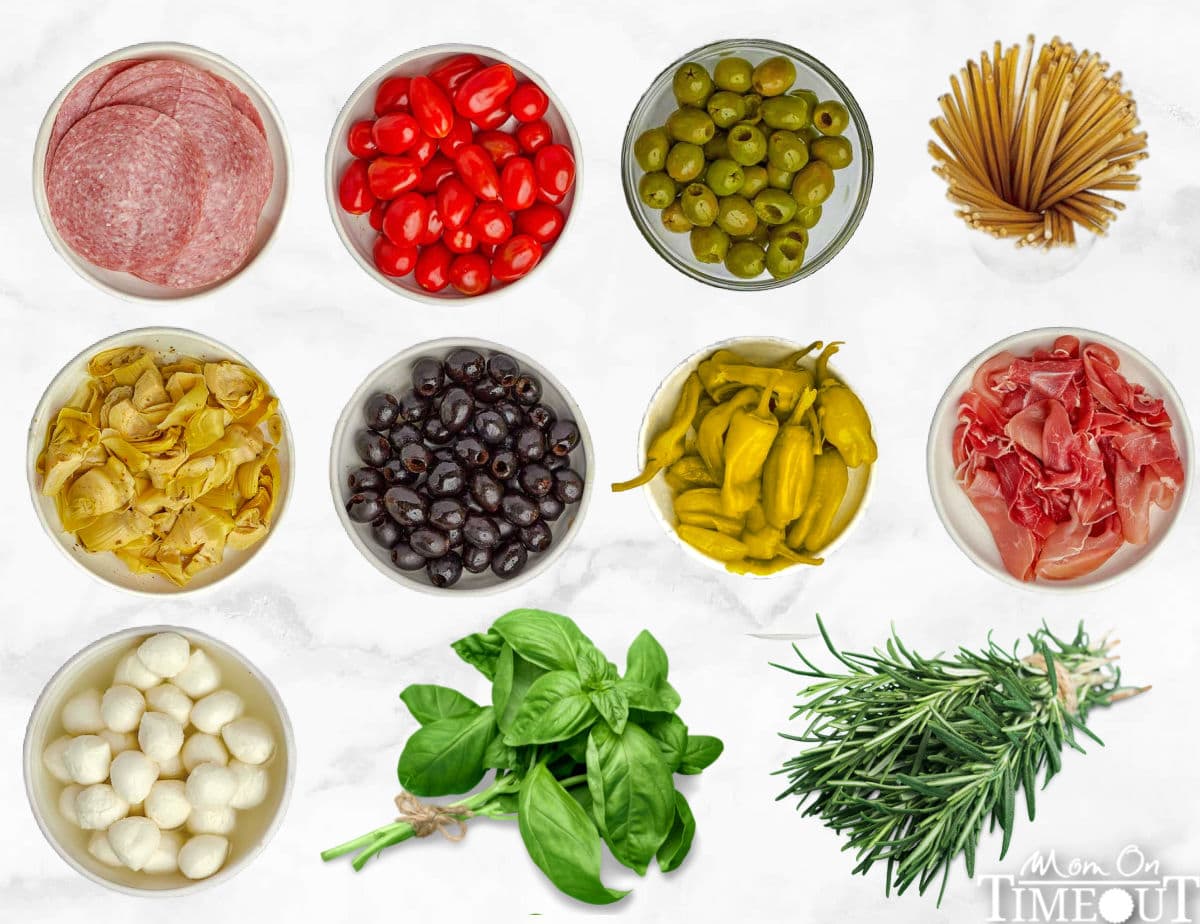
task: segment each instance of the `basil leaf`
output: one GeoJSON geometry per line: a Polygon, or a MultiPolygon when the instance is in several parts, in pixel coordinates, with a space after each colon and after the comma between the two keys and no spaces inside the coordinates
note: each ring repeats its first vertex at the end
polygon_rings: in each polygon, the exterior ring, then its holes
{"type": "Polygon", "coordinates": [[[401,692],[400,697],[416,720],[422,725],[446,718],[452,718],[472,714],[482,707],[459,692],[447,687],[431,684],[413,684],[401,692]]]}
{"type": "Polygon", "coordinates": [[[639,726],[628,723],[621,734],[615,734],[605,723],[598,723],[590,730],[587,757],[587,779],[593,802],[593,814],[610,849],[618,861],[642,874],[670,831],[675,814],[674,789],[671,772],[661,756],[657,742],[639,726]]]}
{"type": "Polygon", "coordinates": [[[578,643],[574,667],[580,678],[583,687],[589,690],[597,688],[608,679],[608,673],[609,663],[602,653],[593,645],[589,643],[580,645],[578,643]]]}
{"type": "Polygon", "coordinates": [[[485,773],[484,753],[495,731],[492,707],[485,707],[470,715],[441,719],[424,726],[409,738],[398,762],[397,773],[401,785],[410,792],[423,798],[463,793],[477,785],[485,773]]]}
{"type": "Polygon", "coordinates": [[[692,775],[700,773],[714,762],[722,754],[724,746],[722,741],[716,737],[702,735],[696,736],[688,735],[687,744],[683,758],[678,769],[678,773],[692,775]]]}
{"type": "Polygon", "coordinates": [[[537,678],[531,685],[505,737],[505,742],[513,746],[548,743],[564,740],[585,729],[595,721],[597,713],[588,696],[582,689],[577,675],[567,671],[553,671],[537,678]]]}
{"type": "Polygon", "coordinates": [[[497,675],[493,692],[493,705],[496,711],[497,723],[503,732],[509,731],[516,716],[528,693],[530,687],[535,680],[547,672],[512,652],[511,646],[505,644],[498,663],[497,675]]]}
{"type": "Polygon", "coordinates": [[[665,650],[648,630],[643,630],[630,645],[627,653],[625,679],[654,689],[667,681],[669,663],[665,650]]]}
{"type": "Polygon", "coordinates": [[[575,670],[576,656],[580,641],[591,644],[572,621],[562,616],[544,611],[531,609],[520,609],[509,612],[497,620],[491,630],[509,644],[517,655],[547,670],[575,670]]]}
{"type": "Polygon", "coordinates": [[[594,690],[588,694],[592,704],[605,721],[614,732],[619,734],[624,730],[629,714],[629,703],[625,696],[617,686],[611,686],[606,689],[594,690]]]}
{"type": "Polygon", "coordinates": [[[586,763],[587,741],[588,736],[586,730],[583,731],[560,743],[558,746],[564,754],[568,755],[575,763],[582,764],[586,763]]]}
{"type": "Polygon", "coordinates": [[[599,905],[612,903],[624,897],[628,892],[608,889],[600,880],[601,841],[594,825],[584,810],[552,776],[544,766],[538,765],[522,782],[518,800],[518,824],[523,841],[531,858],[556,887],[568,895],[581,901],[599,905]]]}
{"type": "Polygon", "coordinates": [[[686,725],[676,715],[662,716],[652,716],[639,724],[655,739],[665,761],[672,772],[678,770],[686,750],[688,738],[686,725]]]}
{"type": "Polygon", "coordinates": [[[495,632],[475,633],[453,642],[451,646],[461,659],[474,667],[490,680],[494,679],[496,664],[503,641],[495,632]]]}
{"type": "Polygon", "coordinates": [[[488,744],[483,755],[483,763],[486,768],[509,770],[520,770],[523,765],[518,750],[505,744],[501,735],[495,735],[488,744]]]}
{"type": "Polygon", "coordinates": [[[696,825],[694,817],[684,796],[676,790],[675,795],[675,816],[670,833],[657,852],[658,864],[663,873],[670,872],[679,867],[688,853],[695,835],[696,825]]]}
{"type": "Polygon", "coordinates": [[[639,709],[646,712],[667,713],[673,713],[679,704],[678,695],[665,683],[666,690],[657,690],[635,681],[631,681],[626,678],[617,681],[617,687],[625,696],[630,708],[639,709]]]}

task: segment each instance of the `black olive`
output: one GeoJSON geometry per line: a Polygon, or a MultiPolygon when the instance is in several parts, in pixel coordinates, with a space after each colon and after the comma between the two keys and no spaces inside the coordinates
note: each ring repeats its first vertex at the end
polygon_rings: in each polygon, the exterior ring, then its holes
{"type": "Polygon", "coordinates": [[[565,508],[562,502],[551,494],[538,499],[538,507],[542,520],[549,521],[555,521],[560,517],[565,508]]]}
{"type": "Polygon", "coordinates": [[[540,400],[542,395],[542,387],[540,381],[532,375],[525,373],[518,377],[513,386],[513,393],[518,403],[527,407],[537,404],[540,400]]]}
{"type": "Polygon", "coordinates": [[[467,517],[462,528],[465,541],[471,545],[487,549],[493,548],[501,542],[501,536],[497,524],[491,517],[480,515],[472,515],[467,517]]]}
{"type": "Polygon", "coordinates": [[[439,407],[439,413],[441,421],[450,431],[457,432],[463,429],[471,418],[475,408],[474,401],[471,396],[464,388],[456,386],[446,391],[440,400],[439,407]]]}
{"type": "Polygon", "coordinates": [[[584,479],[573,470],[568,468],[554,472],[555,483],[554,488],[555,496],[565,504],[573,504],[578,502],[582,497],[584,489],[584,479]]]}
{"type": "Polygon", "coordinates": [[[527,418],[530,424],[540,430],[545,430],[555,423],[557,416],[555,412],[548,406],[544,404],[537,404],[528,411],[527,418]]]}
{"type": "Polygon", "coordinates": [[[400,524],[407,527],[421,526],[426,523],[429,511],[429,503],[424,494],[407,486],[397,485],[390,488],[384,496],[383,501],[388,513],[400,524]]]}
{"type": "Polygon", "coordinates": [[[559,456],[566,456],[578,446],[580,439],[580,433],[578,427],[573,421],[565,420],[559,420],[552,425],[549,432],[549,446],[552,453],[559,456]]]}
{"type": "Polygon", "coordinates": [[[520,367],[516,360],[507,354],[497,353],[491,356],[487,363],[487,371],[492,380],[506,387],[512,386],[515,382],[520,373],[520,367]]]}
{"type": "Polygon", "coordinates": [[[545,522],[539,521],[528,527],[520,529],[519,534],[522,544],[531,552],[542,552],[549,548],[553,539],[550,527],[545,522]]]}
{"type": "Polygon", "coordinates": [[[498,482],[483,471],[477,471],[472,475],[470,485],[470,497],[476,501],[483,510],[493,513],[499,510],[503,494],[503,490],[498,482]]]}
{"type": "Polygon", "coordinates": [[[515,449],[517,436],[515,431],[510,430],[509,434],[505,438],[500,445],[501,449],[510,451],[515,449]]]}
{"type": "Polygon", "coordinates": [[[534,498],[540,498],[549,494],[554,486],[554,475],[549,469],[537,463],[533,463],[524,467],[518,474],[518,481],[522,490],[528,495],[534,498]]]}
{"type": "Polygon", "coordinates": [[[524,425],[525,419],[525,413],[519,406],[511,401],[500,401],[495,406],[495,410],[503,416],[507,424],[510,429],[516,429],[524,425]]]}
{"type": "Polygon", "coordinates": [[[522,494],[525,493],[521,484],[516,476],[515,476],[504,482],[504,486],[507,492],[518,494],[522,494]]]}
{"type": "Polygon", "coordinates": [[[570,460],[568,456],[561,456],[550,454],[543,457],[541,464],[553,471],[555,471],[566,468],[570,465],[570,460]]]}
{"type": "Polygon", "coordinates": [[[463,543],[463,530],[460,528],[449,529],[444,531],[450,543],[451,548],[459,548],[463,543]]]}
{"type": "Polygon", "coordinates": [[[430,446],[446,446],[453,440],[454,434],[444,425],[439,417],[431,417],[424,422],[423,428],[424,438],[430,446]]]}
{"type": "Polygon", "coordinates": [[[450,542],[445,533],[428,526],[423,526],[410,531],[409,543],[413,550],[424,557],[429,559],[438,558],[446,554],[450,549],[450,542]]]}
{"type": "Polygon", "coordinates": [[[493,554],[491,566],[493,573],[502,579],[508,579],[518,574],[526,564],[528,557],[527,551],[522,543],[518,540],[509,542],[493,554]]]}
{"type": "Polygon", "coordinates": [[[467,543],[462,550],[462,560],[463,566],[469,573],[481,573],[487,570],[491,563],[491,549],[484,549],[467,543]]]}
{"type": "Polygon", "coordinates": [[[519,494],[508,493],[502,498],[501,505],[502,516],[517,527],[526,527],[537,521],[541,516],[535,503],[523,495],[519,494]]]}
{"type": "Polygon", "coordinates": [[[434,496],[450,496],[462,493],[466,485],[465,471],[457,461],[439,461],[429,473],[428,480],[429,493],[434,496]]]}
{"type": "Polygon", "coordinates": [[[372,535],[376,543],[384,548],[391,549],[406,539],[406,534],[402,527],[390,516],[385,515],[376,519],[372,524],[372,535]]]}
{"type": "Polygon", "coordinates": [[[451,446],[445,446],[437,449],[432,452],[433,457],[436,462],[442,462],[455,461],[457,458],[451,446]]]}
{"type": "Polygon", "coordinates": [[[431,397],[440,391],[444,383],[443,367],[441,362],[430,357],[424,357],[417,360],[412,369],[412,384],[416,393],[424,397],[431,397]]]}
{"type": "Polygon", "coordinates": [[[382,466],[391,458],[392,450],[387,437],[369,430],[363,430],[356,433],[354,443],[356,452],[361,460],[370,467],[378,468],[382,466]]]}
{"type": "Polygon", "coordinates": [[[506,387],[489,379],[484,379],[472,385],[472,395],[478,403],[493,404],[503,399],[508,393],[506,387]]]}
{"type": "Polygon", "coordinates": [[[493,454],[490,467],[492,474],[498,479],[505,481],[514,476],[519,468],[519,460],[515,452],[505,449],[493,454]]]}
{"type": "Polygon", "coordinates": [[[504,518],[500,518],[495,521],[502,541],[508,540],[515,536],[517,532],[517,527],[513,524],[504,518]]]}
{"type": "Polygon", "coordinates": [[[425,472],[432,466],[434,455],[422,442],[414,442],[403,446],[399,454],[399,461],[406,470],[415,474],[425,472]]]}
{"type": "Polygon", "coordinates": [[[453,350],[446,358],[444,364],[446,375],[453,381],[460,384],[472,384],[478,381],[483,377],[485,370],[485,361],[483,355],[471,348],[463,347],[453,350]]]}
{"type": "Polygon", "coordinates": [[[488,463],[490,454],[487,448],[476,436],[464,436],[453,445],[453,456],[470,468],[478,468],[488,463]]]}
{"type": "Polygon", "coordinates": [[[526,427],[517,432],[516,453],[523,462],[535,462],[543,458],[546,450],[545,437],[542,431],[532,427],[526,427]]]}
{"type": "Polygon", "coordinates": [[[502,413],[494,409],[485,409],[476,414],[474,420],[475,435],[483,442],[490,445],[500,444],[508,434],[509,427],[502,413]]]}
{"type": "Polygon", "coordinates": [[[418,553],[406,543],[397,546],[392,549],[391,556],[392,564],[401,570],[408,571],[419,570],[425,566],[426,558],[418,553]]]}
{"type": "Polygon", "coordinates": [[[463,569],[463,562],[458,553],[452,551],[427,563],[426,569],[427,575],[434,586],[441,588],[450,587],[460,579],[463,569]]]}
{"type": "Polygon", "coordinates": [[[352,495],[346,503],[346,510],[351,519],[357,522],[366,523],[373,521],[384,512],[384,505],[376,491],[364,491],[352,495]]]}
{"type": "Polygon", "coordinates": [[[399,403],[395,396],[385,393],[376,393],[369,397],[364,406],[364,418],[367,426],[371,429],[378,431],[386,431],[392,426],[398,415],[399,403]]]}
{"type": "Polygon", "coordinates": [[[399,419],[412,423],[419,423],[427,419],[430,413],[430,402],[424,397],[417,394],[413,389],[401,395],[399,402],[399,419]]]}
{"type": "Polygon", "coordinates": [[[384,486],[384,475],[375,468],[364,467],[352,471],[347,478],[348,485],[352,492],[371,491],[378,491],[384,486]]]}
{"type": "Polygon", "coordinates": [[[408,422],[404,422],[388,431],[388,440],[394,451],[398,453],[404,446],[422,441],[423,437],[422,430],[416,425],[408,422]]]}
{"type": "Polygon", "coordinates": [[[428,519],[431,524],[445,531],[462,528],[467,519],[467,510],[465,504],[454,498],[444,497],[433,501],[429,506],[428,519]]]}

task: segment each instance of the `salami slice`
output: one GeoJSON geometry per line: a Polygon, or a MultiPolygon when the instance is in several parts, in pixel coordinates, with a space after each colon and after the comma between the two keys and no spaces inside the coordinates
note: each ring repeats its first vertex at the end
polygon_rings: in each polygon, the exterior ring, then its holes
{"type": "Polygon", "coordinates": [[[104,269],[138,272],[174,259],[191,239],[201,219],[207,186],[202,151],[178,122],[154,110],[141,106],[113,105],[92,112],[77,121],[60,141],[45,187],[52,220],[66,243],[81,257],[104,269]]]}
{"type": "Polygon", "coordinates": [[[97,94],[112,77],[140,63],[138,59],[111,62],[93,70],[78,80],[68,93],[59,108],[53,124],[44,163],[44,175],[48,176],[58,146],[64,136],[76,122],[88,113],[97,94]]]}
{"type": "Polygon", "coordinates": [[[145,61],[114,76],[105,83],[92,101],[92,110],[115,104],[125,104],[146,106],[176,119],[179,109],[204,103],[218,109],[233,109],[228,96],[223,87],[212,75],[184,62],[172,59],[155,59],[145,61]]]}
{"type": "Polygon", "coordinates": [[[258,131],[265,136],[265,127],[261,115],[249,97],[242,90],[229,80],[218,74],[213,74],[213,76],[224,88],[234,109],[250,120],[258,131]]]}

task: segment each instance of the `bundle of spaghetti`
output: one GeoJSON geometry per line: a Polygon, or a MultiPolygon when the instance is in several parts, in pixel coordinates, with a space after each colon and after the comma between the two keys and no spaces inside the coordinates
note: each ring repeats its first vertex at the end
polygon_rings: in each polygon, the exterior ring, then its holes
{"type": "Polygon", "coordinates": [[[930,121],[937,140],[929,142],[935,172],[947,182],[949,199],[960,207],[955,213],[973,228],[1016,241],[1017,245],[1047,247],[1075,244],[1077,227],[1102,236],[1125,205],[1105,193],[1136,190],[1140,177],[1133,172],[1138,161],[1147,157],[1145,132],[1137,131],[1139,121],[1133,96],[1122,88],[1121,73],[1113,73],[1096,52],[1080,51],[1056,37],[1036,51],[1032,34],[1023,45],[1002,49],[1000,41],[950,78],[951,91],[938,99],[941,115],[930,121]]]}

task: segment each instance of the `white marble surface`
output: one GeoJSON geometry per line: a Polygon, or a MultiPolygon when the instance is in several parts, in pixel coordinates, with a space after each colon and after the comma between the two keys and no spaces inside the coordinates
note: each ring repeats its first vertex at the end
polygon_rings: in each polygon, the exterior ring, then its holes
{"type": "Polygon", "coordinates": [[[659,3],[523,4],[318,4],[309,0],[170,4],[99,1],[25,5],[0,31],[0,484],[0,567],[4,620],[0,636],[0,919],[34,921],[248,918],[261,914],[303,921],[512,919],[529,914],[579,921],[589,912],[555,894],[523,854],[516,830],[480,823],[465,842],[406,845],[357,877],[345,864],[322,867],[317,851],[388,819],[399,746],[413,728],[395,696],[410,681],[438,681],[485,690],[446,645],[514,605],[540,605],[572,614],[604,648],[619,651],[645,625],[664,641],[691,725],[725,738],[727,753],[709,773],[686,784],[701,831],[687,864],[671,877],[610,874],[636,893],[608,912],[641,921],[979,922],[988,914],[983,890],[957,874],[939,911],[930,898],[884,899],[880,877],[853,878],[835,835],[773,800],[795,682],[766,664],[789,656],[785,645],[748,638],[748,632],[809,631],[819,610],[845,644],[866,647],[896,625],[922,650],[982,641],[990,628],[1005,642],[1045,619],[1064,630],[1080,618],[1121,631],[1130,680],[1155,683],[1153,694],[1094,717],[1107,748],[1068,757],[1065,772],[1041,799],[1037,824],[1020,823],[1009,862],[996,864],[997,840],[982,845],[980,869],[1010,871],[1036,847],[1108,853],[1137,840],[1175,872],[1200,872],[1195,716],[1197,505],[1193,503],[1152,565],[1100,594],[1048,596],[1008,588],[971,566],[943,532],[925,490],[924,443],[929,416],[945,384],[975,351],[1017,330],[1049,324],[1092,326],[1138,346],[1171,376],[1186,405],[1200,394],[1195,301],[1200,273],[1200,88],[1193,59],[1200,9],[1185,3],[959,3],[751,3],[755,12],[730,15],[730,2],[659,3]],[[693,564],[663,537],[641,498],[599,492],[580,535],[554,572],[517,591],[482,600],[432,599],[397,588],[364,562],[339,529],[324,478],[330,433],[343,402],[369,368],[412,342],[459,333],[508,342],[552,367],[585,409],[597,446],[596,475],[603,483],[631,473],[639,415],[661,374],[698,346],[735,333],[847,339],[842,362],[873,413],[881,454],[873,504],[853,537],[825,568],[752,583],[693,564]],[[112,895],[74,875],[44,843],[25,804],[18,758],[26,717],[43,682],[73,651],[110,630],[154,622],[183,622],[245,650],[278,684],[295,722],[301,761],[289,814],[277,838],[247,872],[220,889],[159,904],[112,895]],[[25,424],[44,386],[69,355],[108,333],[156,322],[189,325],[243,350],[270,378],[292,417],[299,468],[291,506],[277,536],[248,569],[214,591],[157,603],[99,585],[66,562],[38,528],[24,488],[25,424]],[[243,278],[211,298],[184,306],[126,304],[93,289],[65,266],[43,237],[29,195],[30,150],[45,107],[75,71],[113,48],[153,38],[196,43],[226,55],[261,81],[284,115],[294,155],[293,195],[273,250],[243,278]],[[436,312],[383,291],[344,254],[327,217],[320,176],[327,133],[346,94],[378,64],[411,47],[452,39],[499,46],[541,72],[570,108],[585,145],[583,200],[556,259],[513,296],[436,312]],[[759,32],[808,49],[846,79],[869,118],[878,159],[874,197],[858,235],[831,265],[806,282],[749,299],[703,287],[667,269],[635,232],[621,197],[616,156],[627,116],[649,79],[679,53],[731,32],[759,32]],[[1136,92],[1153,153],[1129,210],[1074,275],[1033,288],[1007,282],[980,267],[928,167],[927,124],[950,71],[995,37],[1019,42],[1030,29],[1104,50],[1136,92]]]}

